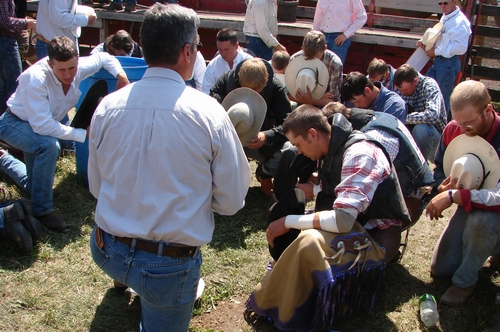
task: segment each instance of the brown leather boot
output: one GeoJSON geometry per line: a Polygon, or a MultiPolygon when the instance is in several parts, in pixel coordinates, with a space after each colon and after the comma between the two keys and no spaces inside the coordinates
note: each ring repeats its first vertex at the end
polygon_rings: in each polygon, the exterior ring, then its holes
{"type": "Polygon", "coordinates": [[[467,288],[462,288],[452,285],[441,297],[440,302],[450,306],[457,306],[465,303],[470,296],[473,292],[475,286],[467,288]]]}
{"type": "Polygon", "coordinates": [[[264,178],[260,176],[258,176],[258,180],[261,184],[261,190],[264,194],[265,195],[269,197],[272,197],[273,193],[273,189],[274,189],[273,185],[272,178],[264,178]]]}
{"type": "Polygon", "coordinates": [[[17,244],[18,248],[23,255],[27,255],[32,253],[33,248],[33,243],[32,238],[30,234],[23,226],[20,220],[25,217],[22,206],[18,203],[13,203],[3,208],[4,220],[3,234],[5,238],[14,242],[17,244]]]}

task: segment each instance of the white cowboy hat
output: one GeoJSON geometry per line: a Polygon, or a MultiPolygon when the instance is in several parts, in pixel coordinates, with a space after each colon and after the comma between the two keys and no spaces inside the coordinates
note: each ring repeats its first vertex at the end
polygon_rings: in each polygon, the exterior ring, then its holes
{"type": "Polygon", "coordinates": [[[301,55],[291,60],[285,71],[285,84],[290,94],[295,98],[296,92],[299,87],[303,93],[307,93],[306,86],[311,90],[313,99],[320,99],[326,91],[329,80],[329,76],[328,69],[322,61],[316,58],[307,61],[304,56],[301,55]]]}
{"type": "Polygon", "coordinates": [[[234,126],[243,146],[245,146],[257,135],[261,128],[267,112],[267,105],[263,97],[252,89],[243,87],[231,91],[222,101],[222,105],[227,112],[230,119],[234,126]]]}
{"type": "Polygon", "coordinates": [[[441,34],[444,26],[442,22],[438,22],[433,28],[428,28],[425,32],[423,36],[421,41],[424,46],[425,44],[425,50],[427,51],[431,49],[434,45],[438,38],[441,34]]]}
{"type": "MultiPolygon", "coordinates": [[[[89,13],[91,14],[95,14],[95,12],[94,8],[87,6],[81,5],[77,5],[75,11],[74,15],[81,16],[85,16],[89,13]]],[[[81,35],[81,27],[79,26],[72,30],[71,31],[72,35],[77,38],[79,38],[81,35]]]]}
{"type": "Polygon", "coordinates": [[[500,179],[500,160],[496,151],[487,141],[478,136],[467,136],[463,134],[453,139],[447,148],[444,155],[443,168],[446,176],[451,175],[452,179],[459,178],[455,188],[472,189],[494,189],[500,179]]]}

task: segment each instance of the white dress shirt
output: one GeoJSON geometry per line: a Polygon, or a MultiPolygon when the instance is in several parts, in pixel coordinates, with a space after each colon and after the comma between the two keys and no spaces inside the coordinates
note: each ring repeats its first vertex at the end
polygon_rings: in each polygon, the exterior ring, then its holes
{"type": "Polygon", "coordinates": [[[348,38],[349,38],[366,23],[367,17],[366,11],[361,0],[318,0],[313,21],[313,30],[323,31],[325,33],[343,33],[348,38]]]}
{"type": "Polygon", "coordinates": [[[269,48],[279,45],[279,43],[276,37],[278,33],[277,12],[277,4],[276,0],[249,0],[246,11],[243,29],[243,33],[248,36],[259,37],[269,48]]]}
{"type": "MultiPolygon", "coordinates": [[[[201,91],[209,95],[211,89],[215,84],[220,77],[225,73],[231,70],[229,64],[219,54],[210,61],[206,69],[204,77],[201,91]]],[[[238,51],[236,56],[233,61],[232,68],[234,69],[242,61],[249,58],[253,58],[254,57],[245,52],[240,48],[238,51]]]]}
{"type": "Polygon", "coordinates": [[[142,79],[106,96],[99,105],[93,117],[89,137],[89,155],[88,174],[90,191],[98,199],[94,222],[105,231],[113,235],[198,246],[211,242],[214,225],[214,212],[224,215],[232,215],[242,208],[251,178],[250,167],[236,132],[226,112],[216,100],[186,85],[181,76],[171,69],[155,67],[147,69],[142,79]]]}
{"type": "Polygon", "coordinates": [[[118,60],[107,53],[102,52],[86,57],[79,57],[77,73],[67,93],[64,95],[62,84],[56,77],[48,64],[48,57],[43,58],[23,72],[19,77],[17,90],[9,99],[7,103],[12,113],[21,119],[30,123],[32,129],[36,134],[51,136],[61,139],[85,142],[86,130],[79,129],[64,125],[59,122],[65,117],[70,109],[76,105],[82,93],[79,89],[81,81],[103,68],[115,77],[123,70],[118,60]]]}
{"type": "Polygon", "coordinates": [[[78,46],[78,40],[71,32],[71,30],[75,30],[77,27],[88,26],[88,18],[83,15],[74,15],[74,11],[72,14],[72,9],[76,7],[77,0],[41,0],[38,4],[36,31],[37,34],[41,35],[46,39],[50,41],[57,36],[65,36],[69,38],[78,46]]]}
{"type": "Polygon", "coordinates": [[[443,15],[440,20],[444,25],[444,30],[437,40],[435,47],[435,54],[438,56],[442,56],[446,58],[450,58],[455,55],[462,55],[467,51],[469,40],[471,33],[470,23],[466,16],[462,13],[458,6],[456,10],[447,15],[443,15]]]}
{"type": "Polygon", "coordinates": [[[193,71],[193,78],[195,82],[197,91],[202,89],[202,87],[206,70],[206,65],[205,60],[201,52],[199,51],[198,50],[193,71]]]}

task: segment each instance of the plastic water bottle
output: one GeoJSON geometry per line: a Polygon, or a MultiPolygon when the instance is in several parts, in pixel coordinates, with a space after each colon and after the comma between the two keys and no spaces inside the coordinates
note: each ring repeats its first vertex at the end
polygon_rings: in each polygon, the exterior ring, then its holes
{"type": "Polygon", "coordinates": [[[436,325],[439,320],[439,314],[437,310],[437,305],[434,296],[428,294],[424,294],[419,298],[420,314],[420,318],[426,327],[432,327],[436,325]]]}

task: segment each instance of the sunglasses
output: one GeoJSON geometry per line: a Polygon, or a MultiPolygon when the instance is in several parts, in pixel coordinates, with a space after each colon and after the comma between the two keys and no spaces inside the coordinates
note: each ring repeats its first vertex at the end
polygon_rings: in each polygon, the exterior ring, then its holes
{"type": "Polygon", "coordinates": [[[438,4],[439,6],[444,5],[448,5],[448,2],[438,2],[438,4]]]}

